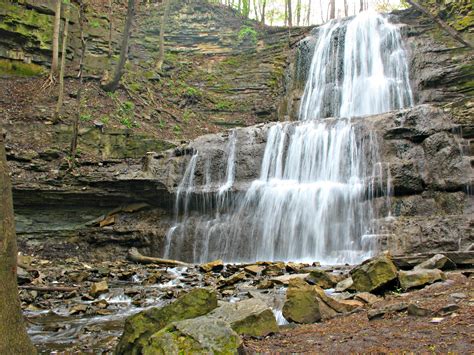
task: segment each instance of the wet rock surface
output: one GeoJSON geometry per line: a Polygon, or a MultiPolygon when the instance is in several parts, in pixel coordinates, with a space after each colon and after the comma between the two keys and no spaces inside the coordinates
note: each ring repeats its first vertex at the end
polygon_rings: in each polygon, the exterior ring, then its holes
{"type": "MultiPolygon", "coordinates": [[[[120,353],[132,353],[135,346],[141,349],[165,349],[166,344],[181,349],[207,348],[214,346],[252,346],[256,344],[252,337],[262,338],[262,346],[268,341],[280,339],[278,333],[287,331],[285,325],[289,322],[308,323],[319,322],[322,327],[338,319],[344,324],[346,318],[357,317],[359,313],[372,318],[372,323],[405,313],[414,298],[417,306],[431,310],[429,314],[444,319],[472,307],[470,284],[473,278],[462,275],[470,269],[446,271],[446,278],[421,289],[401,294],[396,285],[390,285],[377,296],[367,292],[337,292],[310,284],[293,270],[304,270],[304,265],[285,267],[288,284],[271,282],[274,276],[251,273],[247,265],[226,264],[219,272],[203,272],[200,265],[175,268],[135,264],[124,259],[105,262],[72,258],[49,260],[24,255],[20,258],[31,281],[21,285],[20,294],[25,315],[30,322],[29,331],[31,337],[41,351],[111,351],[117,348],[120,353]],[[203,338],[196,338],[190,333],[191,323],[201,321],[209,330],[203,338]],[[94,284],[108,285],[108,290],[98,294],[91,293],[94,284]],[[226,333],[231,341],[225,345],[219,339],[226,333]],[[424,303],[437,301],[438,307],[426,307],[424,303]],[[230,278],[237,281],[229,284],[219,282],[230,278]],[[446,302],[438,301],[440,293],[446,297],[446,302]],[[266,282],[270,284],[263,290],[260,285],[266,282]],[[403,303],[403,308],[390,305],[403,303]],[[423,298],[415,298],[422,291],[423,298]]],[[[348,276],[351,268],[346,266],[318,267],[328,274],[348,276]]],[[[412,306],[409,314],[421,314],[412,306]]],[[[265,268],[274,263],[260,263],[265,268]]]]}

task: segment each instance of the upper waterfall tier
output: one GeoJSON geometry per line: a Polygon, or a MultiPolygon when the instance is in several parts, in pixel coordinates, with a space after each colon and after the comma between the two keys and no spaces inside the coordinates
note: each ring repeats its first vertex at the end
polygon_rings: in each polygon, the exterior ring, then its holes
{"type": "Polygon", "coordinates": [[[408,66],[405,52],[399,30],[396,25],[392,24],[383,16],[372,11],[363,12],[351,19],[338,22],[333,21],[319,28],[316,32],[317,39],[299,114],[301,120],[306,120],[329,117],[350,117],[376,114],[413,105],[413,97],[408,75],[408,66]]]}

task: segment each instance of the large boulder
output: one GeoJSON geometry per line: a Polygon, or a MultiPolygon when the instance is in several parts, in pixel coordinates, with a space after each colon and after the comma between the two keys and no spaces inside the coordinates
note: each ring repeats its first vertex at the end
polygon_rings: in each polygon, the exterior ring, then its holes
{"type": "Polygon", "coordinates": [[[308,324],[320,321],[322,317],[320,310],[320,304],[317,297],[317,294],[313,286],[308,285],[305,281],[298,278],[290,280],[286,296],[286,300],[282,312],[285,319],[291,322],[308,324]]]}
{"type": "Polygon", "coordinates": [[[260,299],[255,298],[233,303],[226,303],[217,308],[207,315],[208,317],[212,317],[229,323],[233,330],[239,334],[253,336],[264,336],[278,331],[278,326],[274,315],[271,309],[260,299]]]}
{"type": "Polygon", "coordinates": [[[143,346],[141,353],[145,355],[170,354],[236,354],[241,343],[240,337],[230,326],[227,322],[207,316],[190,319],[172,323],[165,328],[153,334],[143,346]]]}
{"type": "Polygon", "coordinates": [[[400,282],[400,286],[404,289],[408,289],[412,288],[421,287],[434,282],[438,281],[445,280],[445,275],[441,270],[435,269],[417,269],[419,270],[404,271],[400,271],[398,277],[400,282]]]}
{"type": "Polygon", "coordinates": [[[334,277],[328,273],[323,270],[322,270],[317,269],[310,272],[306,279],[307,282],[313,285],[316,285],[324,289],[326,289],[333,288],[337,283],[334,277]]]}
{"type": "Polygon", "coordinates": [[[327,295],[321,287],[309,285],[303,280],[299,278],[295,278],[290,280],[285,303],[283,307],[283,315],[288,321],[298,323],[312,323],[326,320],[332,318],[338,314],[348,312],[364,304],[356,301],[351,301],[337,300],[327,295]]]}
{"type": "Polygon", "coordinates": [[[116,350],[117,354],[142,354],[144,346],[148,344],[149,337],[172,322],[198,317],[208,313],[217,307],[217,296],[215,292],[210,290],[201,288],[202,289],[195,289],[182,296],[172,303],[160,308],[154,308],[147,310],[141,312],[128,318],[125,323],[125,328],[116,350]]]}
{"type": "Polygon", "coordinates": [[[375,292],[380,290],[394,281],[397,277],[397,269],[389,256],[385,255],[382,255],[365,261],[360,265],[350,271],[353,282],[352,288],[360,292],[375,292]]]}
{"type": "Polygon", "coordinates": [[[426,261],[422,262],[414,267],[415,270],[426,269],[436,269],[445,270],[454,269],[456,268],[456,264],[443,254],[437,254],[432,257],[426,261]]]}

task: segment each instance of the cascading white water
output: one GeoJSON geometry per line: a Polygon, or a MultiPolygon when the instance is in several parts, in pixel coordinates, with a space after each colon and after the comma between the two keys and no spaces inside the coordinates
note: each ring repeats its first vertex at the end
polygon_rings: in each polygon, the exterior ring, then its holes
{"type": "MultiPolygon", "coordinates": [[[[364,12],[352,19],[327,24],[319,29],[310,70],[300,108],[300,123],[277,123],[269,131],[259,180],[254,181],[244,197],[234,202],[231,209],[220,202],[211,216],[204,214],[192,221],[188,218],[185,203],[184,218],[169,234],[167,252],[173,249],[172,256],[179,259],[185,237],[193,243],[193,261],[203,261],[219,258],[229,261],[282,260],[318,260],[326,263],[359,262],[373,251],[375,230],[371,199],[380,191],[390,194],[390,186],[375,188],[373,182],[386,183],[388,179],[378,155],[377,143],[374,135],[353,123],[352,117],[380,113],[413,105],[413,98],[409,83],[407,62],[398,29],[385,18],[373,12],[364,12]],[[175,244],[174,248],[169,247],[173,239],[175,244]]],[[[227,151],[227,169],[226,180],[219,190],[218,197],[230,190],[234,182],[235,173],[236,137],[235,132],[230,135],[227,151]]],[[[183,181],[190,178],[188,174],[197,158],[196,154],[191,160],[183,181]]]]}
{"type": "Polygon", "coordinates": [[[349,21],[337,22],[331,22],[321,27],[318,32],[318,37],[300,109],[300,120],[307,120],[330,117],[352,117],[376,114],[406,107],[413,105],[413,97],[409,81],[407,60],[400,33],[397,27],[381,15],[371,11],[361,13],[349,21]]]}

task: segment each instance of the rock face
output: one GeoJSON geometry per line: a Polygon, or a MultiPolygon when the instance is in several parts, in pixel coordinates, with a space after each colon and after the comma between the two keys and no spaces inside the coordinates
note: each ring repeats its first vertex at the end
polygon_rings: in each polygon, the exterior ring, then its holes
{"type": "Polygon", "coordinates": [[[173,323],[152,335],[139,353],[146,355],[161,354],[236,354],[241,343],[241,340],[237,333],[232,330],[228,323],[214,318],[202,317],[196,318],[173,323]]]}
{"type": "Polygon", "coordinates": [[[435,269],[416,269],[418,270],[404,271],[400,271],[398,277],[400,282],[400,286],[404,289],[408,289],[412,288],[421,287],[435,282],[440,281],[445,279],[445,275],[441,270],[435,269]]]}
{"type": "MultiPolygon", "coordinates": [[[[462,146],[468,142],[454,132],[457,126],[442,110],[431,105],[420,105],[412,108],[353,120],[355,130],[374,133],[378,140],[381,159],[389,170],[392,195],[389,200],[380,198],[373,201],[374,207],[378,216],[379,234],[375,236],[378,250],[388,250],[394,254],[463,249],[474,241],[470,226],[473,199],[463,191],[471,184],[470,157],[465,155],[462,146]],[[381,219],[389,214],[395,218],[381,219]]],[[[228,143],[228,136],[221,134],[204,136],[192,142],[185,148],[167,155],[150,156],[147,170],[137,176],[154,176],[172,190],[179,185],[186,166],[195,151],[207,159],[197,159],[193,192],[196,199],[204,198],[210,193],[216,193],[223,182],[216,173],[225,169],[228,158],[225,149],[228,143]]],[[[235,157],[235,181],[230,193],[237,195],[248,188],[251,182],[258,178],[268,130],[271,124],[235,129],[236,144],[235,157]]],[[[190,217],[188,221],[190,231],[194,230],[193,224],[199,220],[190,217]]],[[[189,254],[183,249],[183,258],[189,254]]],[[[299,123],[287,123],[291,126],[299,123]]]]}
{"type": "Polygon", "coordinates": [[[353,280],[353,284],[352,287],[359,292],[370,292],[377,291],[388,285],[397,278],[397,270],[390,258],[384,255],[366,261],[352,270],[351,271],[351,276],[353,280]]]}
{"type": "Polygon", "coordinates": [[[131,317],[126,320],[124,332],[117,347],[116,352],[119,354],[139,354],[147,347],[149,337],[172,322],[199,317],[208,313],[217,307],[217,297],[215,292],[204,289],[194,289],[167,306],[160,308],[155,308],[141,312],[131,317]]]}

